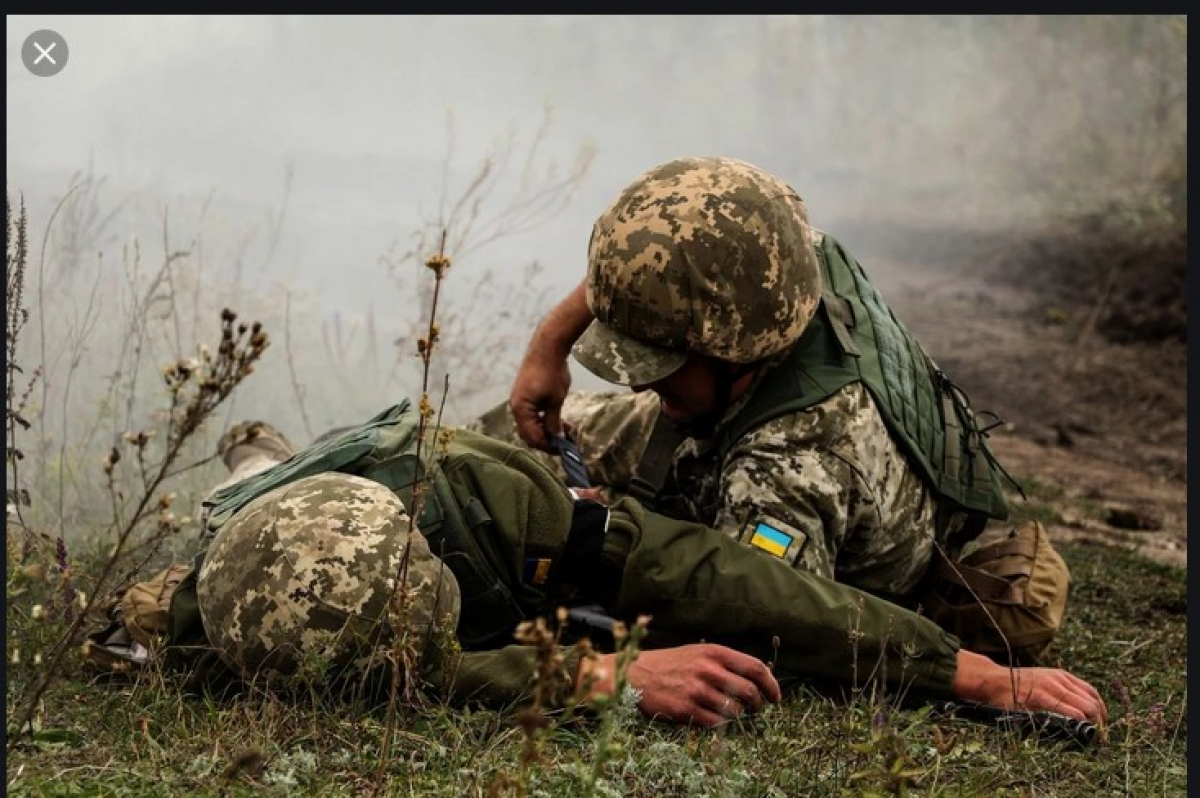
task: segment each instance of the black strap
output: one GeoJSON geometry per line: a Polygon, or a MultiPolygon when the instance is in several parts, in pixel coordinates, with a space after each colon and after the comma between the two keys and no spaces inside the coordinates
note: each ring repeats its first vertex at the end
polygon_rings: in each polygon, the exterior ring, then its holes
{"type": "MultiPolygon", "coordinates": [[[[431,549],[455,575],[461,595],[461,608],[457,637],[465,650],[488,648],[510,641],[512,632],[525,615],[509,588],[497,572],[497,566],[488,559],[475,537],[494,534],[491,517],[482,502],[472,496],[463,507],[461,518],[457,521],[452,517],[423,531],[431,549]]],[[[456,500],[440,480],[434,479],[432,495],[425,495],[424,502],[436,499],[443,510],[453,512],[456,500]]]]}
{"type": "Polygon", "coordinates": [[[654,510],[662,490],[670,473],[674,454],[683,439],[683,434],[673,422],[660,410],[629,486],[629,494],[649,509],[654,510]]]}
{"type": "Polygon", "coordinates": [[[568,486],[578,488],[590,488],[590,481],[585,464],[577,444],[569,435],[557,435],[553,433],[548,433],[549,441],[552,449],[560,455],[561,463],[565,473],[568,486]]]}
{"type": "Polygon", "coordinates": [[[604,556],[603,548],[608,529],[609,511],[605,505],[589,499],[577,499],[574,504],[571,528],[562,551],[553,566],[548,580],[553,589],[564,589],[573,595],[575,601],[598,604],[602,607],[611,607],[615,603],[620,589],[624,564],[604,556]]]}
{"type": "Polygon", "coordinates": [[[604,539],[608,527],[609,511],[603,503],[588,499],[578,499],[574,502],[571,527],[564,547],[553,567],[550,577],[552,583],[576,586],[584,586],[593,581],[600,562],[604,539]]]}

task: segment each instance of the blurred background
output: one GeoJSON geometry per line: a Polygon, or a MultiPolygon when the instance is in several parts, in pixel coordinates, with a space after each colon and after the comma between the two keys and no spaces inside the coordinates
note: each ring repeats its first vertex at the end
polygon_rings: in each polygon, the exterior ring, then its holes
{"type": "MultiPolygon", "coordinates": [[[[452,264],[437,308],[442,340],[429,378],[436,400],[448,375],[447,420],[462,421],[505,398],[525,341],[542,315],[583,276],[591,221],[641,171],[681,155],[721,155],[746,159],[787,179],[807,202],[812,222],[842,239],[885,289],[903,287],[910,271],[952,261],[970,269],[962,237],[1042,229],[1057,219],[1091,219],[1085,225],[1144,224],[1148,216],[1186,222],[1186,18],[1174,16],[713,16],[7,17],[7,191],[10,204],[27,207],[30,255],[23,296],[30,315],[15,352],[18,362],[41,368],[24,413],[34,426],[28,448],[55,476],[31,486],[42,511],[63,518],[99,477],[99,459],[125,431],[150,425],[162,403],[162,365],[216,343],[222,306],[264,324],[272,343],[257,372],[222,410],[222,423],[264,417],[302,444],[332,425],[353,423],[421,389],[423,374],[415,343],[428,319],[432,275],[420,265],[444,243],[452,264]],[[31,33],[48,27],[71,47],[68,65],[54,77],[35,77],[21,62],[21,46],[31,33]]],[[[212,424],[200,446],[210,449],[224,427],[212,424]]],[[[577,387],[601,387],[579,368],[577,387]]]]}

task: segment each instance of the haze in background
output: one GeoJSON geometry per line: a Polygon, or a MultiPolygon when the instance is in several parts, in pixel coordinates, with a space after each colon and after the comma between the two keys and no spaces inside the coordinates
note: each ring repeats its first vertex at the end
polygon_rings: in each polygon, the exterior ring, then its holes
{"type": "MultiPolygon", "coordinates": [[[[499,235],[454,259],[443,302],[453,413],[464,417],[504,398],[525,340],[544,311],[581,278],[591,221],[636,174],[678,155],[725,155],[749,160],[788,179],[806,200],[814,224],[837,233],[855,251],[876,252],[869,232],[876,221],[930,228],[1014,224],[1138,191],[1171,159],[1186,159],[1186,19],[1179,17],[298,17],[12,17],[7,19],[7,185],[29,205],[31,237],[40,244],[55,205],[76,185],[51,228],[36,313],[55,317],[26,343],[59,364],[59,380],[48,367],[47,406],[57,406],[67,351],[80,352],[101,376],[116,358],[96,329],[141,307],[129,295],[173,251],[187,251],[175,289],[190,297],[191,324],[177,336],[184,349],[210,337],[216,322],[198,309],[224,303],[265,322],[276,343],[232,413],[278,419],[301,439],[330,425],[355,421],[419,387],[411,337],[425,311],[429,275],[401,257],[459,196],[490,157],[496,165],[480,207],[499,235]],[[20,63],[21,42],[39,28],[54,28],[70,43],[70,64],[55,78],[35,78],[20,63]],[[523,230],[505,229],[503,210],[522,193],[522,178],[542,187],[569,177],[581,176],[523,230]],[[46,339],[54,330],[66,331],[65,344],[46,339]],[[85,309],[101,296],[97,321],[85,309]]],[[[80,371],[71,401],[89,408],[86,373],[80,371]]],[[[883,284],[896,280],[885,257],[868,263],[883,284]]],[[[601,385],[577,369],[577,387],[601,385]]]]}

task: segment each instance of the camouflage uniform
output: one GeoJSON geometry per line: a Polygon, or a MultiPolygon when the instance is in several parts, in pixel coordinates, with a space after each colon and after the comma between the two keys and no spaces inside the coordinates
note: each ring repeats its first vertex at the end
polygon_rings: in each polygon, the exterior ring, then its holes
{"type": "MultiPolygon", "coordinates": [[[[923,618],[894,605],[763,556],[714,531],[649,512],[633,500],[620,500],[604,511],[599,544],[587,560],[566,571],[580,506],[600,506],[577,498],[529,452],[462,429],[453,435],[442,465],[471,496],[455,494],[462,503],[481,502],[491,517],[485,533],[499,558],[496,574],[518,599],[527,618],[551,613],[555,607],[600,602],[612,616],[628,620],[649,613],[660,645],[702,640],[729,645],[773,663],[778,677],[846,682],[856,661],[872,662],[872,679],[921,694],[947,695],[956,667],[957,639],[923,618]],[[529,556],[561,563],[549,586],[530,578],[529,556]]],[[[429,655],[430,627],[450,618],[458,607],[449,570],[408,532],[408,517],[392,486],[342,474],[322,473],[275,487],[242,507],[221,527],[193,584],[180,586],[171,605],[178,626],[187,626],[179,617],[198,613],[203,621],[191,645],[216,648],[222,663],[246,677],[265,669],[287,672],[312,656],[361,669],[376,649],[375,634],[388,609],[384,601],[402,544],[412,547],[408,584],[412,612],[405,626],[429,655]]],[[[458,652],[439,644],[421,665],[420,676],[454,703],[477,701],[499,707],[528,698],[534,685],[536,647],[521,644],[458,652]]],[[[581,652],[563,648],[561,684],[569,686],[581,652]]],[[[266,480],[299,460],[250,478],[266,480]]]]}
{"type": "MultiPolygon", "coordinates": [[[[742,433],[730,447],[723,444],[739,427],[733,423],[769,374],[794,350],[821,299],[837,301],[824,285],[818,257],[826,237],[809,226],[803,203],[787,184],[743,162],[717,158],[679,159],[651,170],[633,182],[597,220],[589,247],[587,302],[595,318],[573,349],[577,360],[600,377],[618,384],[644,386],[670,375],[694,352],[731,364],[762,364],[755,382],[702,437],[685,437],[676,450],[659,512],[708,525],[747,543],[759,540],[759,523],[780,534],[777,555],[799,568],[898,600],[911,596],[929,567],[935,538],[947,545],[965,522],[964,514],[947,512],[938,530],[938,500],[891,433],[874,396],[861,382],[851,382],[808,407],[786,413],[742,433]]],[[[626,493],[654,424],[659,400],[654,394],[569,394],[560,415],[574,431],[594,479],[610,497],[626,493]]],[[[502,405],[482,416],[471,427],[517,443],[511,413],[502,405]]],[[[901,374],[902,382],[921,382],[925,375],[901,374]]]]}
{"type": "MultiPolygon", "coordinates": [[[[709,419],[713,434],[687,440],[674,452],[671,517],[646,511],[637,500],[617,498],[608,508],[575,498],[538,456],[463,429],[440,451],[435,486],[441,512],[417,519],[462,589],[458,633],[469,649],[441,674],[451,698],[507,702],[526,695],[535,666],[531,646],[503,646],[513,619],[549,614],[558,606],[597,602],[617,618],[652,614],[652,630],[675,643],[706,638],[774,662],[779,677],[847,681],[857,661],[872,663],[872,678],[916,691],[947,695],[960,642],[925,618],[829,577],[856,582],[876,593],[899,595],[911,588],[929,559],[935,507],[888,432],[876,400],[881,378],[933,377],[922,354],[872,294],[855,295],[864,327],[881,330],[901,346],[870,348],[904,363],[873,371],[864,378],[873,396],[852,378],[819,399],[761,423],[756,395],[774,400],[779,382],[810,363],[791,359],[804,335],[833,328],[828,318],[845,294],[823,292],[822,281],[860,278],[849,266],[832,271],[825,244],[809,227],[801,199],[782,181],[739,161],[683,158],[656,168],[625,190],[596,223],[589,246],[588,304],[595,318],[576,346],[577,359],[614,383],[645,385],[667,378],[694,352],[728,363],[726,391],[735,375],[760,364],[758,384],[718,419],[709,419]],[[745,410],[753,427],[727,448],[713,443],[745,410]],[[769,558],[733,538],[765,548],[785,537],[789,543],[769,558]]],[[[329,467],[375,480],[400,497],[410,495],[416,470],[409,447],[415,414],[405,403],[296,457],[226,495],[211,524],[239,535],[234,551],[259,551],[255,495],[329,467]]],[[[657,412],[653,394],[578,399],[563,414],[575,423],[594,478],[621,492],[657,412]]],[[[234,625],[233,649],[272,637],[278,608],[326,628],[311,602],[297,604],[221,578],[221,592],[247,609],[207,614],[205,625],[234,625]]],[[[299,524],[301,501],[277,497],[269,512],[299,524]]],[[[285,578],[308,589],[329,572],[323,563],[285,578]]],[[[930,405],[930,384],[918,380],[917,390],[898,397],[930,405]]],[[[851,373],[838,361],[819,375],[842,381],[851,373]]],[[[921,440],[926,449],[958,453],[936,436],[921,440]]],[[[366,523],[378,557],[390,556],[374,534],[379,519],[366,523]]],[[[377,580],[391,571],[385,566],[363,572],[377,580]]],[[[502,411],[481,423],[505,426],[502,411]]],[[[370,507],[338,504],[371,517],[370,507]]],[[[239,559],[225,556],[217,563],[222,570],[239,559]]],[[[567,655],[563,671],[573,674],[575,662],[567,655]]],[[[838,345],[855,348],[846,331],[838,345]]]]}
{"type": "MultiPolygon", "coordinates": [[[[936,502],[890,436],[870,395],[859,385],[851,385],[809,410],[780,417],[742,437],[722,462],[715,462],[712,441],[719,437],[720,428],[707,440],[687,438],[675,453],[672,476],[678,498],[655,509],[671,516],[713,527],[734,538],[748,542],[750,522],[761,519],[792,533],[795,541],[785,557],[796,567],[881,595],[903,598],[913,590],[928,567],[934,538],[936,502]]],[[[560,416],[573,430],[592,479],[608,500],[625,495],[658,412],[659,401],[655,393],[569,393],[560,416]]],[[[509,408],[502,404],[468,425],[473,429],[515,444],[519,442],[509,408]]],[[[562,470],[552,457],[541,454],[544,463],[562,470]]]]}

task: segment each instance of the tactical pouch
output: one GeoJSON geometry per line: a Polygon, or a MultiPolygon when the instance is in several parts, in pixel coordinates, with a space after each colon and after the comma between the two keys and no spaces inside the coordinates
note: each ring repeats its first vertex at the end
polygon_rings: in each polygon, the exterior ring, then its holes
{"type": "Polygon", "coordinates": [[[172,597],[180,584],[192,569],[186,563],[171,566],[148,581],[134,583],[115,595],[108,614],[109,622],[107,626],[88,635],[84,648],[84,657],[93,666],[107,672],[125,672],[144,666],[161,648],[169,627],[169,615],[172,597]]]}
{"type": "Polygon", "coordinates": [[[159,646],[168,629],[168,615],[172,596],[182,580],[191,570],[190,564],[174,564],[148,581],[135,583],[126,590],[121,598],[121,616],[131,636],[142,645],[153,651],[159,646]]]}
{"type": "MultiPolygon", "coordinates": [[[[482,546],[488,541],[493,521],[480,501],[472,496],[462,509],[443,481],[433,480],[433,489],[424,496],[420,527],[432,551],[438,555],[454,575],[461,593],[461,610],[456,635],[462,647],[467,650],[491,648],[509,642],[514,628],[525,616],[512,593],[500,577],[500,560],[482,546]]],[[[411,495],[411,490],[406,494],[402,493],[402,499],[411,495]]]]}
{"type": "Polygon", "coordinates": [[[1069,571],[1060,554],[1054,549],[1044,528],[1039,522],[1031,521],[1011,529],[998,527],[986,530],[964,549],[964,555],[957,561],[951,562],[939,551],[935,552],[929,585],[920,603],[930,618],[962,641],[964,647],[997,660],[1015,665],[1035,665],[1041,663],[1062,623],[1070,586],[1069,571]]]}

